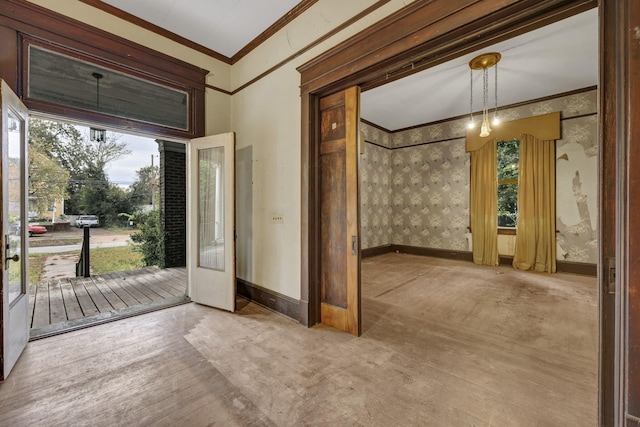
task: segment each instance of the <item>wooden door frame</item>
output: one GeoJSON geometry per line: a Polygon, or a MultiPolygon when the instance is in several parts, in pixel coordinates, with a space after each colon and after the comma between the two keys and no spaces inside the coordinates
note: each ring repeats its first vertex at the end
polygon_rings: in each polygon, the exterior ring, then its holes
{"type": "MultiPolygon", "coordinates": [[[[624,234],[625,226],[616,220],[615,216],[622,206],[616,200],[616,178],[623,179],[617,164],[620,154],[617,114],[625,106],[619,102],[624,90],[619,84],[620,53],[615,49],[621,36],[616,29],[622,18],[616,14],[617,1],[613,0],[551,0],[543,2],[526,0],[498,1],[418,0],[298,68],[301,75],[302,124],[301,147],[301,295],[299,319],[304,325],[311,326],[319,323],[320,290],[318,162],[318,98],[351,86],[372,87],[395,80],[507,39],[599,6],[600,18],[600,83],[599,139],[600,155],[599,174],[601,178],[599,207],[600,217],[599,292],[600,356],[599,397],[601,425],[613,425],[615,408],[621,407],[620,373],[614,369],[618,357],[606,337],[611,337],[616,321],[615,299],[608,294],[605,279],[610,276],[609,258],[621,252],[616,242],[616,232],[624,234]],[[608,187],[608,197],[602,197],[608,187]]],[[[622,274],[624,268],[618,256],[617,271],[622,274]]]]}

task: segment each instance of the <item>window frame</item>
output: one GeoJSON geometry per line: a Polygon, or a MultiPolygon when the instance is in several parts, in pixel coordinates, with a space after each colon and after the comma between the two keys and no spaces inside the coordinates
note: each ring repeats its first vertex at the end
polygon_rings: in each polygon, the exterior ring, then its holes
{"type": "MultiPolygon", "coordinates": [[[[518,178],[514,179],[499,179],[498,167],[500,163],[499,154],[499,150],[497,150],[496,164],[497,180],[497,187],[496,185],[497,196],[499,196],[499,189],[501,185],[514,185],[518,186],[519,182],[519,169],[518,172],[518,178]]],[[[512,227],[506,226],[502,226],[498,225],[498,235],[516,235],[517,225],[517,198],[516,200],[516,224],[512,227]]],[[[518,163],[519,161],[519,150],[520,138],[513,138],[509,140],[496,141],[496,149],[500,143],[507,143],[517,141],[518,147],[518,163]]]]}

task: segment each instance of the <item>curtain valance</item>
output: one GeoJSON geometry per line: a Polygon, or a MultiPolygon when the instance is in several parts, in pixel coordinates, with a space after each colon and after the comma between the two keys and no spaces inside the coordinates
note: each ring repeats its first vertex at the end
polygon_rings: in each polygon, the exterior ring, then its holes
{"type": "Polygon", "coordinates": [[[467,129],[466,140],[466,151],[471,152],[476,151],[481,148],[489,141],[507,141],[519,137],[524,134],[531,135],[540,140],[556,140],[561,139],[560,112],[556,112],[502,123],[494,128],[489,137],[479,137],[479,128],[467,129]]]}

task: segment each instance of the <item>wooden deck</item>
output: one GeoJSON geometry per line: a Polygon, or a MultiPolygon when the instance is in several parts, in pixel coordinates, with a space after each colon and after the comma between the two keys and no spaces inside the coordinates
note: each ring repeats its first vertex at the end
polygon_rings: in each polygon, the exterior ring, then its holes
{"type": "Polygon", "coordinates": [[[161,269],[154,267],[148,267],[140,270],[99,275],[87,278],[77,277],[52,280],[31,284],[29,298],[31,318],[30,322],[32,339],[53,335],[97,323],[101,323],[190,301],[186,295],[186,268],[161,269]]]}

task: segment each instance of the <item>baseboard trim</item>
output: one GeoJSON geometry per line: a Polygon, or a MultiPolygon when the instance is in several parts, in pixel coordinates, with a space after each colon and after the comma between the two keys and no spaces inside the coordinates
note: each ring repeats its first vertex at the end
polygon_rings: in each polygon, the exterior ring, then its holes
{"type": "Polygon", "coordinates": [[[588,276],[597,277],[597,270],[598,272],[597,264],[583,263],[574,262],[568,261],[557,261],[556,266],[557,272],[569,273],[588,276]]]}
{"type": "Polygon", "coordinates": [[[294,299],[241,279],[236,279],[236,290],[238,295],[266,308],[279,313],[294,320],[299,322],[300,314],[300,302],[294,299]]]}
{"type": "Polygon", "coordinates": [[[361,257],[364,258],[371,257],[388,253],[393,252],[392,247],[393,245],[388,244],[390,245],[386,245],[374,247],[363,249],[361,251],[361,257]]]}
{"type": "Polygon", "coordinates": [[[450,259],[473,261],[472,253],[467,251],[462,251],[454,250],[417,247],[405,245],[400,245],[390,244],[381,246],[364,249],[360,252],[363,259],[364,258],[395,252],[423,256],[427,256],[450,259]]]}
{"type": "Polygon", "coordinates": [[[409,246],[405,245],[392,245],[394,252],[397,252],[415,255],[436,257],[440,258],[469,261],[473,261],[473,256],[471,252],[467,251],[452,250],[409,246]]]}
{"type": "MultiPolygon", "coordinates": [[[[556,272],[568,273],[587,276],[597,277],[597,264],[575,262],[571,261],[556,260],[556,272]]],[[[499,261],[500,265],[512,265],[513,261],[513,256],[500,256],[499,261]]]]}
{"type": "MultiPolygon", "coordinates": [[[[473,261],[473,257],[472,252],[419,247],[390,244],[371,248],[363,249],[361,253],[362,258],[375,256],[393,252],[450,259],[473,261]]],[[[557,260],[556,267],[557,272],[569,273],[587,276],[597,277],[597,264],[573,262],[571,261],[563,261],[557,260]]],[[[512,256],[501,256],[499,258],[499,265],[512,265],[513,260],[512,256]]]]}

